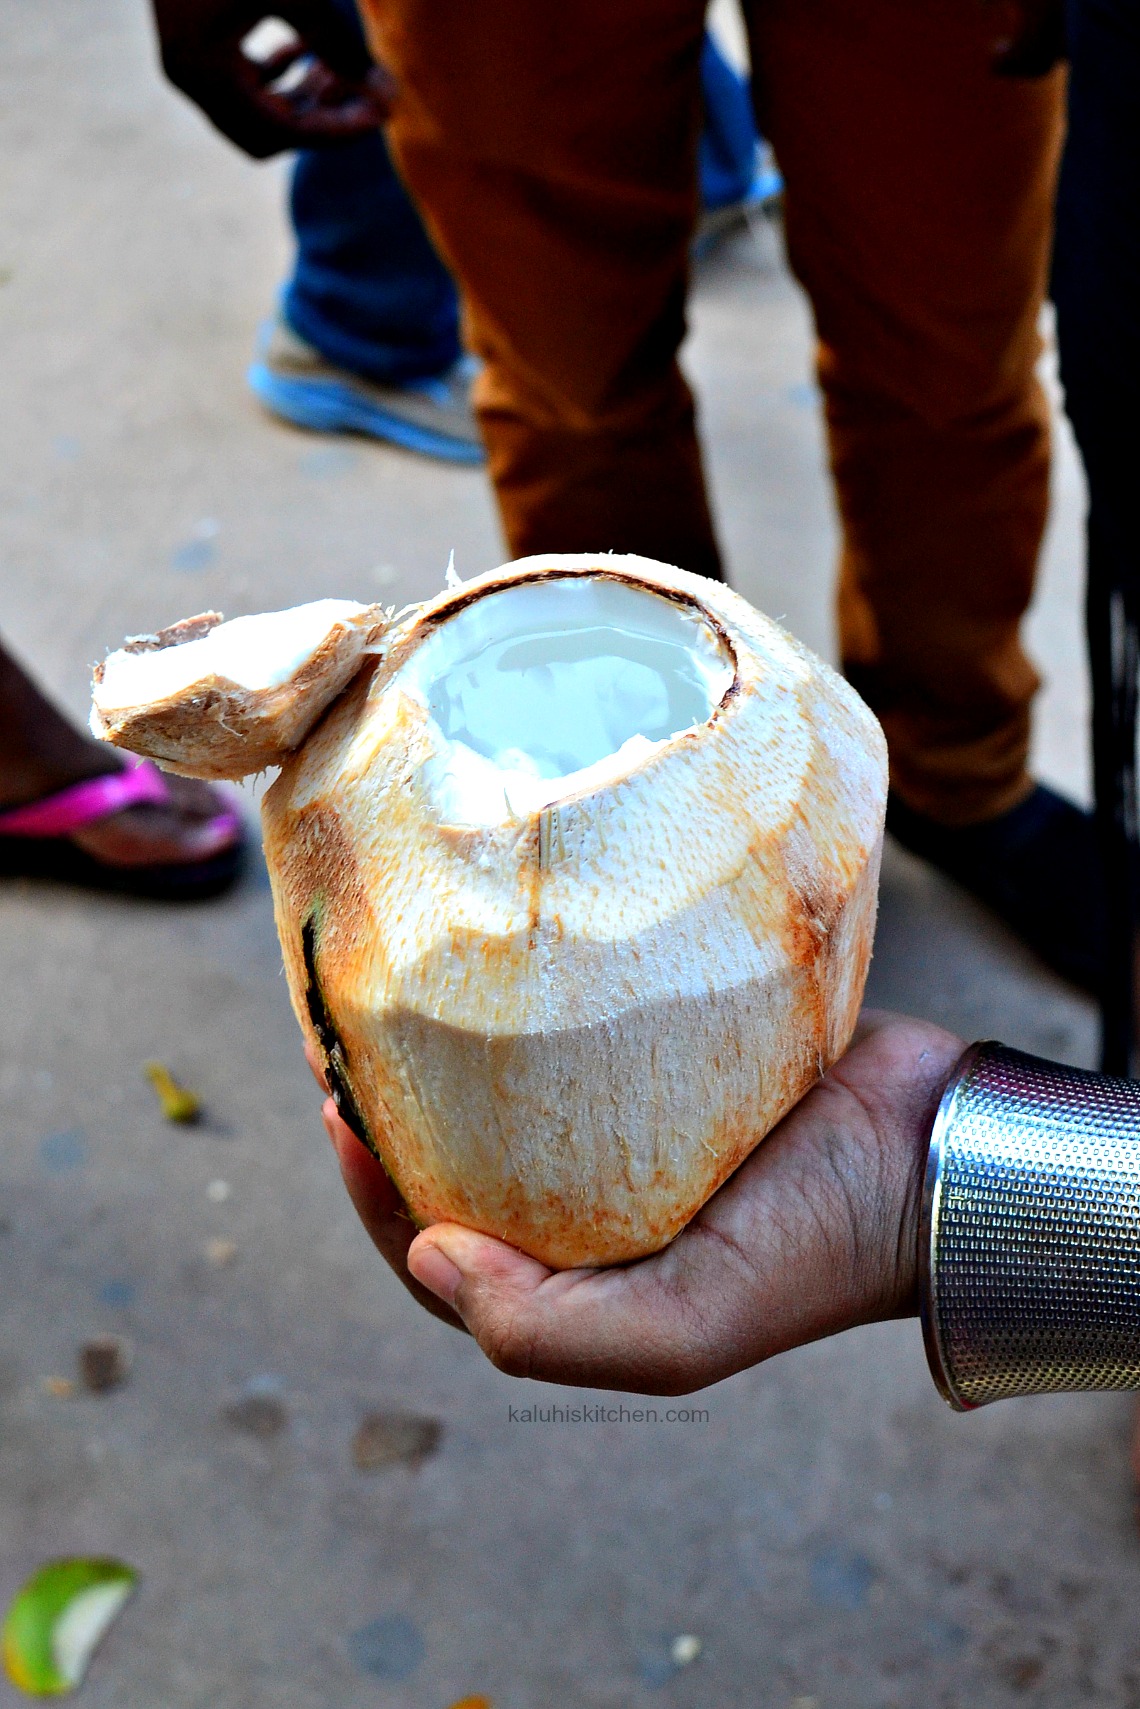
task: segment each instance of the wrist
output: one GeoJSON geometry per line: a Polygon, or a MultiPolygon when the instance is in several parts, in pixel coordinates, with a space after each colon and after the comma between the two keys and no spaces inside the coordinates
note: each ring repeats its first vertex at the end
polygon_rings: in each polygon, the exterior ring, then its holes
{"type": "Polygon", "coordinates": [[[854,1321],[873,1321],[917,1315],[919,1307],[918,1250],[924,1178],[932,1128],[942,1097],[965,1048],[963,1040],[933,1025],[869,1011],[861,1021],[853,1052],[834,1066],[829,1074],[857,1097],[874,1139],[856,1139],[849,1178],[853,1198],[863,1199],[851,1221],[857,1257],[853,1294],[854,1321]]]}
{"type": "Polygon", "coordinates": [[[920,1315],[923,1284],[923,1218],[932,1133],[949,1086],[953,1083],[965,1053],[962,1041],[943,1036],[936,1052],[927,1048],[915,1065],[915,1099],[898,1139],[901,1205],[898,1222],[898,1244],[895,1259],[895,1284],[892,1317],[914,1317],[920,1315]]]}

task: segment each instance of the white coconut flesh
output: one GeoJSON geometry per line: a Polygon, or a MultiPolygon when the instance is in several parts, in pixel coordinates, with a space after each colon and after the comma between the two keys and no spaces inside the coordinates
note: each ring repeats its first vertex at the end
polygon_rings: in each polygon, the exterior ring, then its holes
{"type": "Polygon", "coordinates": [[[188,775],[210,778],[238,778],[284,762],[358,670],[363,654],[377,644],[390,619],[383,608],[340,599],[322,599],[285,610],[223,621],[219,613],[204,613],[147,636],[134,637],[107,659],[94,673],[91,729],[95,735],[188,775]]]}
{"type": "Polygon", "coordinates": [[[213,676],[250,692],[269,690],[287,683],[311,660],[336,625],[349,623],[367,608],[348,600],[324,599],[280,611],[236,618],[220,623],[201,636],[173,645],[119,649],[106,658],[94,696],[96,710],[107,719],[125,709],[179,698],[213,676]]]}
{"type": "Polygon", "coordinates": [[[611,784],[637,768],[676,737],[712,719],[735,679],[735,665],[727,646],[696,605],[602,575],[532,579],[470,601],[435,629],[396,674],[395,685],[426,710],[436,728],[436,754],[428,769],[440,816],[454,825],[491,826],[538,812],[558,800],[611,784]]]}

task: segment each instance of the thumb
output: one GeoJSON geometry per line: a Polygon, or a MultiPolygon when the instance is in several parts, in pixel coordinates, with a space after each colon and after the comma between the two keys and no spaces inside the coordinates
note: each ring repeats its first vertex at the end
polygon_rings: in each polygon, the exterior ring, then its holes
{"type": "MultiPolygon", "coordinates": [[[[503,1311],[514,1313],[531,1305],[539,1288],[556,1274],[538,1262],[501,1241],[459,1225],[443,1223],[432,1226],[418,1235],[407,1252],[406,1266],[414,1278],[462,1317],[474,1334],[471,1318],[482,1322],[486,1331],[503,1311]]],[[[590,1272],[567,1272],[572,1275],[590,1272]]]]}
{"type": "Polygon", "coordinates": [[[683,1393],[726,1375],[706,1323],[698,1321],[687,1287],[678,1277],[680,1247],[624,1267],[554,1271],[495,1238],[452,1224],[438,1224],[418,1234],[405,1261],[412,1276],[456,1312],[492,1363],[509,1375],[566,1384],[668,1394],[683,1393]]]}

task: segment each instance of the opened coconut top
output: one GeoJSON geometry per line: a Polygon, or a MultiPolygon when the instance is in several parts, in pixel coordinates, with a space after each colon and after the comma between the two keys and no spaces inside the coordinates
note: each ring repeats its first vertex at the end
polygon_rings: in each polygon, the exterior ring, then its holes
{"type": "Polygon", "coordinates": [[[356,674],[366,652],[393,651],[391,686],[423,711],[433,733],[425,777],[444,823],[490,827],[530,815],[567,796],[589,793],[630,773],[675,737],[713,718],[736,679],[732,649],[700,605],[673,592],[608,573],[601,564],[594,573],[550,573],[456,587],[392,624],[383,609],[332,598],[228,622],[210,612],[126,643],[95,670],[91,724],[96,735],[194,776],[235,778],[285,761],[356,674]]]}
{"type": "Polygon", "coordinates": [[[418,645],[393,678],[393,684],[428,712],[439,734],[430,779],[443,819],[456,825],[492,825],[534,813],[562,797],[595,789],[629,772],[677,734],[709,721],[732,685],[736,671],[728,648],[697,607],[604,575],[528,579],[473,599],[445,617],[418,645]]]}

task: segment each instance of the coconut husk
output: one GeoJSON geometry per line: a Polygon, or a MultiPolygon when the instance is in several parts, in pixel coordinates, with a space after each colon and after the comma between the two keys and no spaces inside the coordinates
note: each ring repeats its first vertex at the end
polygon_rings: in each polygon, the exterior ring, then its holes
{"type": "Polygon", "coordinates": [[[406,614],[284,766],[262,802],[265,845],[289,989],[301,1027],[321,1055],[343,1114],[387,1168],[417,1223],[451,1220],[497,1235],[554,1267],[611,1264],[662,1248],[848,1046],[860,1005],[873,939],[887,781],[885,740],[873,714],[833,670],[725,586],[646,559],[600,555],[531,557],[473,580],[406,614]],[[443,738],[425,709],[400,689],[401,664],[467,602],[531,580],[568,576],[614,577],[695,609],[721,637],[735,665],[730,686],[707,723],[673,736],[622,777],[493,826],[444,823],[430,782],[443,738]]]}
{"type": "MultiPolygon", "coordinates": [[[[100,739],[154,760],[173,773],[207,779],[237,779],[283,763],[357,671],[368,647],[377,645],[391,615],[380,605],[372,605],[331,624],[296,670],[274,687],[251,689],[211,671],[167,697],[111,708],[103,703],[104,664],[95,666],[91,728],[100,739]]],[[[224,621],[219,613],[207,612],[163,628],[154,634],[130,638],[121,651],[128,656],[162,651],[205,638],[224,621]]]]}

